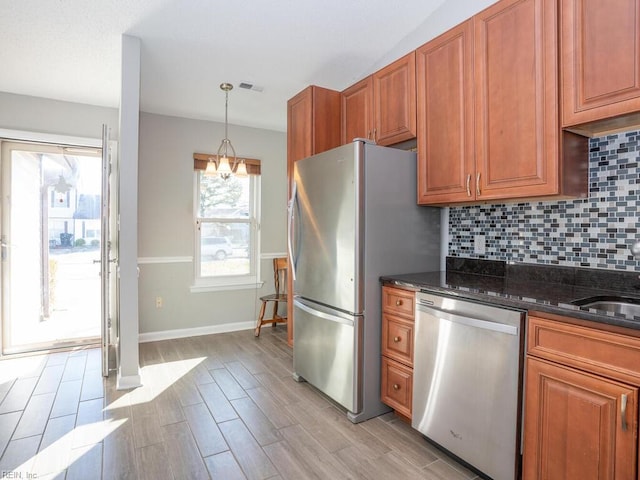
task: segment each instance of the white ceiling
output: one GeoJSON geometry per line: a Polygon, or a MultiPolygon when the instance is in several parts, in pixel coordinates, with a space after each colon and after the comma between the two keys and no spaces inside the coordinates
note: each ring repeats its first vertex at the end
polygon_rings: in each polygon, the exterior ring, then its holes
{"type": "Polygon", "coordinates": [[[119,106],[121,34],[129,34],[141,38],[141,110],[146,112],[217,121],[224,121],[224,93],[218,88],[221,82],[230,82],[236,87],[229,93],[229,123],[282,131],[286,131],[286,100],[311,83],[341,90],[370,73],[374,65],[423,22],[445,0],[259,0],[222,2],[218,0],[0,0],[0,91],[110,107],[119,106]],[[237,88],[240,81],[263,87],[262,92],[237,88]]]}

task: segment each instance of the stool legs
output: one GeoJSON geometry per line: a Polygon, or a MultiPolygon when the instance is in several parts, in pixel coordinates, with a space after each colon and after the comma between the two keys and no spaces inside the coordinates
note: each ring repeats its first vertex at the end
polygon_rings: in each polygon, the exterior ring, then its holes
{"type": "Polygon", "coordinates": [[[278,311],[279,303],[283,303],[283,302],[270,299],[268,300],[263,300],[260,310],[256,326],[254,332],[255,337],[259,337],[262,325],[269,324],[270,322],[275,329],[277,323],[287,323],[287,318],[282,316],[278,315],[278,311]],[[264,320],[266,308],[268,302],[273,302],[273,314],[271,319],[264,320]]]}
{"type": "Polygon", "coordinates": [[[256,328],[255,329],[254,334],[257,338],[260,334],[260,330],[262,325],[266,307],[267,302],[263,300],[259,315],[256,328]]]}

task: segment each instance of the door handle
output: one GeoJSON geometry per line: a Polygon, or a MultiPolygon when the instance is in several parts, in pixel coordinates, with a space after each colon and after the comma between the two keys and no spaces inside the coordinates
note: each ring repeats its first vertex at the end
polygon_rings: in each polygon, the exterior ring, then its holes
{"type": "Polygon", "coordinates": [[[0,238],[0,258],[3,262],[7,257],[7,253],[9,245],[6,240],[6,235],[1,235],[0,238]]]}
{"type": "Polygon", "coordinates": [[[478,172],[476,178],[476,196],[478,196],[478,198],[481,194],[480,182],[481,172],[478,172]]]}
{"type": "Polygon", "coordinates": [[[626,414],[628,399],[628,395],[626,394],[622,394],[621,397],[621,406],[620,410],[621,420],[621,427],[623,431],[627,431],[628,427],[626,418],[626,414]]]}
{"type": "Polygon", "coordinates": [[[288,250],[289,262],[291,266],[292,280],[296,281],[296,272],[295,255],[293,251],[293,246],[292,231],[294,219],[293,217],[294,205],[297,199],[297,184],[294,180],[292,188],[291,198],[288,205],[287,225],[288,229],[287,236],[288,250]]]}
{"type": "Polygon", "coordinates": [[[470,197],[471,197],[470,184],[471,174],[469,174],[467,175],[466,186],[467,196],[470,197]]]}
{"type": "MultiPolygon", "coordinates": [[[[117,262],[117,258],[112,258],[108,260],[108,263],[115,263],[117,262]]],[[[95,259],[91,262],[94,264],[98,264],[102,262],[101,261],[100,259],[96,260],[95,259]]]]}

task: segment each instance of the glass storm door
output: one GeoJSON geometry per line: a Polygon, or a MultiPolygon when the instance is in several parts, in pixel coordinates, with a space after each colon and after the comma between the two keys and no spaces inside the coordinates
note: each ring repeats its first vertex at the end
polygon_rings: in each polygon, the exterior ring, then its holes
{"type": "Polygon", "coordinates": [[[103,234],[103,170],[101,148],[71,147],[38,144],[2,142],[2,226],[1,235],[2,299],[2,354],[33,351],[87,344],[98,344],[104,335],[101,322],[105,308],[102,300],[104,288],[101,281],[101,265],[108,256],[103,234]]]}
{"type": "Polygon", "coordinates": [[[102,360],[102,376],[108,376],[112,362],[117,360],[111,353],[113,342],[118,340],[117,329],[117,321],[112,323],[112,313],[118,312],[117,301],[117,275],[111,271],[117,269],[117,213],[117,196],[111,197],[112,184],[117,192],[117,177],[115,165],[112,159],[112,150],[109,140],[110,131],[107,125],[102,125],[101,177],[101,247],[100,254],[101,302],[101,338],[102,360]]]}

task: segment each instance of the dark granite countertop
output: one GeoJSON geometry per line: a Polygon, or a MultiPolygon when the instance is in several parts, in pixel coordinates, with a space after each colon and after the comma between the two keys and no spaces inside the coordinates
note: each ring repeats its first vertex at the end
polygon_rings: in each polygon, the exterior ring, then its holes
{"type": "Polygon", "coordinates": [[[640,330],[640,318],[589,308],[582,308],[570,302],[592,296],[623,296],[640,300],[640,280],[637,273],[593,269],[537,265],[513,265],[503,262],[447,257],[447,271],[388,275],[380,277],[383,284],[392,284],[430,292],[444,294],[532,311],[544,312],[611,325],[640,330]]]}

